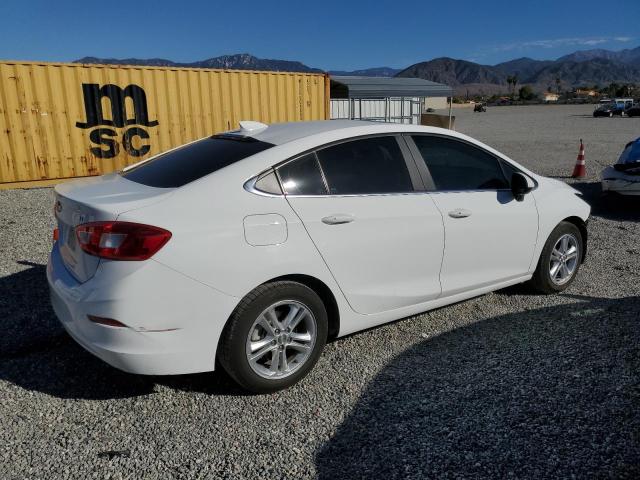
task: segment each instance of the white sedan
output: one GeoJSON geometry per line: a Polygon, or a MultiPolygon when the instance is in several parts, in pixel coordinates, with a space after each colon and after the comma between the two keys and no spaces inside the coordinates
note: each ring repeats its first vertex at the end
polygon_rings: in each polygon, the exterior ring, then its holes
{"type": "Polygon", "coordinates": [[[57,185],[55,206],[58,228],[47,271],[54,310],[69,334],[86,349],[118,369],[141,374],[181,374],[214,370],[219,363],[242,387],[255,392],[269,392],[292,385],[306,375],[318,359],[327,340],[523,282],[544,293],[560,292],[572,283],[585,256],[590,207],[567,184],[535,174],[486,145],[454,131],[419,126],[348,121],[327,121],[266,125],[256,122],[241,122],[241,129],[205,138],[136,164],[118,173],[57,185]]]}

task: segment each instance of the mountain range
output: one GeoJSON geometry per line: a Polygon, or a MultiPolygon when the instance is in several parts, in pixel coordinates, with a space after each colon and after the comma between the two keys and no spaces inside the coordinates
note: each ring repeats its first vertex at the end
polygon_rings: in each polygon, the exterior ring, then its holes
{"type": "Polygon", "coordinates": [[[74,63],[95,64],[136,65],[162,67],[178,67],[201,68],[224,69],[260,70],[281,71],[304,72],[322,73],[324,70],[309,67],[298,61],[294,61],[271,59],[262,59],[246,53],[241,54],[225,55],[188,63],[175,62],[170,60],[158,58],[147,59],[129,58],[123,59],[88,57],[84,57],[74,61],[74,63]]]}
{"type": "Polygon", "coordinates": [[[562,89],[581,86],[605,86],[611,83],[625,84],[630,83],[640,83],[640,47],[616,52],[599,49],[574,52],[555,60],[536,60],[524,57],[490,66],[467,61],[443,57],[412,65],[398,73],[397,76],[420,78],[447,84],[453,87],[457,95],[482,93],[489,94],[504,92],[508,89],[507,77],[517,76],[518,86],[527,84],[537,91],[551,90],[555,91],[558,86],[562,89]]]}
{"type": "MultiPolygon", "coordinates": [[[[536,60],[525,57],[503,62],[496,65],[484,65],[469,61],[443,57],[414,64],[404,69],[396,69],[388,67],[379,67],[350,71],[328,71],[333,75],[378,76],[387,77],[393,76],[421,78],[453,86],[457,95],[472,94],[490,94],[508,91],[507,77],[516,76],[518,86],[529,84],[537,91],[561,89],[580,86],[604,86],[610,83],[640,83],[640,47],[618,51],[598,49],[577,51],[554,60],[536,60]]],[[[145,59],[130,58],[122,59],[87,57],[77,59],[74,63],[159,66],[174,67],[239,69],[305,72],[324,72],[320,69],[311,67],[297,61],[258,58],[247,53],[215,57],[190,63],[181,63],[159,58],[145,59]]]]}
{"type": "MultiPolygon", "coordinates": [[[[135,58],[116,59],[110,58],[84,57],[74,61],[74,63],[93,64],[134,65],[161,67],[177,67],[202,68],[260,70],[319,73],[325,72],[320,69],[310,67],[300,62],[274,59],[261,59],[247,53],[226,55],[188,63],[182,63],[160,58],[143,59],[135,58]]],[[[389,67],[378,67],[366,69],[349,71],[328,71],[327,73],[338,75],[392,77],[402,70],[389,67]]]]}
{"type": "Polygon", "coordinates": [[[359,76],[382,77],[393,77],[397,75],[402,69],[398,69],[389,67],[375,67],[371,68],[351,71],[333,70],[328,71],[331,75],[342,76],[359,76]]]}

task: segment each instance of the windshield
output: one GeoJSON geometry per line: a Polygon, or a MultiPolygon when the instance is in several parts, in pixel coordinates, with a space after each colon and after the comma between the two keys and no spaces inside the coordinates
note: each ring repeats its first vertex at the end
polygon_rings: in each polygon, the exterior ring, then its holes
{"type": "Polygon", "coordinates": [[[200,140],[163,154],[130,169],[126,169],[120,173],[126,179],[152,187],[163,188],[175,188],[180,187],[225,167],[274,146],[273,144],[242,136],[225,134],[214,136],[200,140]]]}
{"type": "Polygon", "coordinates": [[[618,161],[618,164],[625,164],[640,163],[640,137],[634,141],[628,143],[621,155],[618,161]]]}

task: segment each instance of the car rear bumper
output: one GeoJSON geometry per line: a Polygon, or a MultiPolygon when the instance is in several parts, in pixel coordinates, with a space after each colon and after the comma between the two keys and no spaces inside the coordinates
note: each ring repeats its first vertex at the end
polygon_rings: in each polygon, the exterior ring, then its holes
{"type": "Polygon", "coordinates": [[[92,280],[81,283],[72,277],[64,265],[56,244],[49,258],[47,272],[52,306],[61,323],[73,339],[88,351],[114,367],[130,373],[157,375],[192,373],[214,370],[216,349],[225,322],[239,300],[182,275],[154,261],[138,262],[107,262],[103,269],[102,264],[92,280]],[[94,323],[88,319],[87,314],[117,320],[127,326],[115,327],[94,323]],[[109,263],[138,263],[134,265],[108,265],[109,263]]]}
{"type": "Polygon", "coordinates": [[[635,196],[640,195],[640,182],[631,182],[620,180],[604,179],[606,180],[602,180],[602,190],[606,192],[612,192],[617,193],[623,195],[633,195],[635,196]]]}

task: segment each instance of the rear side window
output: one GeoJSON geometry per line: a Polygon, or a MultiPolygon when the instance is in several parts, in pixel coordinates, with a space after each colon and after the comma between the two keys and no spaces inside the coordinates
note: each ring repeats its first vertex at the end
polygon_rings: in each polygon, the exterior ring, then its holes
{"type": "Polygon", "coordinates": [[[275,173],[276,172],[272,170],[263,174],[256,180],[255,185],[255,189],[262,192],[271,194],[276,195],[280,195],[283,193],[281,189],[280,184],[275,173]]]}
{"type": "Polygon", "coordinates": [[[431,175],[437,190],[491,190],[508,188],[509,185],[497,158],[481,149],[457,140],[434,136],[412,136],[431,175]]]}
{"type": "Polygon", "coordinates": [[[391,136],[383,136],[351,141],[322,149],[317,152],[319,163],[326,179],[330,194],[370,194],[411,192],[413,188],[410,175],[403,155],[395,137],[391,136]]]}
{"type": "Polygon", "coordinates": [[[206,138],[161,155],[151,160],[129,170],[124,171],[120,174],[129,180],[152,187],[165,188],[175,188],[180,187],[243,159],[272,147],[274,145],[248,137],[237,137],[221,135],[206,138]]]}
{"type": "Polygon", "coordinates": [[[327,191],[315,154],[311,153],[285,164],[278,168],[278,172],[284,192],[289,195],[326,195],[327,191]]]}

